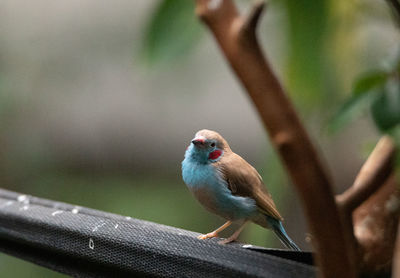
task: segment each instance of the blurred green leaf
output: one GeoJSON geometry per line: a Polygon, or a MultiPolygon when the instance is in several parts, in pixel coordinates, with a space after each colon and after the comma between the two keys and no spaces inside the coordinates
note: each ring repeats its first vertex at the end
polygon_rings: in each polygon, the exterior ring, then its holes
{"type": "Polygon", "coordinates": [[[343,128],[352,121],[358,117],[362,115],[363,112],[367,111],[371,104],[377,92],[381,90],[384,86],[388,78],[389,74],[388,72],[379,70],[364,74],[356,80],[352,90],[352,96],[346,101],[342,105],[337,112],[332,118],[328,124],[328,130],[333,133],[335,133],[343,128]]]}
{"type": "Polygon", "coordinates": [[[158,4],[147,26],[145,33],[144,43],[142,47],[142,52],[148,63],[153,64],[166,63],[174,60],[185,54],[195,46],[202,34],[202,29],[199,21],[196,17],[194,11],[194,1],[182,0],[161,0],[158,4]]]}
{"type": "Polygon", "coordinates": [[[363,94],[356,94],[352,96],[341,106],[337,112],[331,119],[328,124],[328,132],[335,133],[342,129],[352,121],[363,114],[363,112],[367,111],[371,103],[371,99],[373,98],[373,91],[370,90],[363,94]]]}
{"type": "Polygon", "coordinates": [[[374,121],[377,126],[381,131],[386,132],[400,124],[400,83],[398,79],[390,80],[386,86],[382,90],[378,97],[372,102],[371,110],[374,121]]]}
{"type": "Polygon", "coordinates": [[[363,75],[357,80],[353,88],[352,94],[355,95],[363,94],[377,87],[381,86],[385,83],[388,76],[388,73],[384,71],[373,71],[375,72],[370,72],[363,75]]]}
{"type": "Polygon", "coordinates": [[[286,69],[285,83],[294,98],[295,102],[306,108],[316,107],[316,104],[325,99],[330,92],[327,88],[325,81],[326,74],[324,71],[327,63],[324,42],[330,18],[329,9],[329,0],[314,1],[304,0],[294,1],[290,0],[281,1],[287,13],[288,25],[288,41],[287,45],[288,49],[288,57],[286,69]]]}
{"type": "MultiPolygon", "coordinates": [[[[400,150],[400,125],[397,125],[396,127],[391,130],[390,131],[389,133],[394,141],[397,150],[400,150]]],[[[395,167],[397,175],[398,176],[400,182],[400,152],[398,151],[396,152],[395,163],[395,167]]]]}

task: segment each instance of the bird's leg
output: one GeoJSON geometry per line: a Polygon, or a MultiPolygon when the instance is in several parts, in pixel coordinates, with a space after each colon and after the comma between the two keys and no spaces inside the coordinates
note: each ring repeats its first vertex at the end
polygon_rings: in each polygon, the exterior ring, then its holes
{"type": "Polygon", "coordinates": [[[198,236],[199,239],[206,239],[216,237],[218,236],[218,233],[222,231],[231,225],[233,223],[230,221],[228,221],[220,227],[215,230],[212,232],[202,235],[198,236]]]}
{"type": "Polygon", "coordinates": [[[217,243],[222,244],[226,244],[232,242],[236,240],[243,229],[247,223],[247,221],[244,221],[241,225],[229,238],[222,240],[217,243]]]}

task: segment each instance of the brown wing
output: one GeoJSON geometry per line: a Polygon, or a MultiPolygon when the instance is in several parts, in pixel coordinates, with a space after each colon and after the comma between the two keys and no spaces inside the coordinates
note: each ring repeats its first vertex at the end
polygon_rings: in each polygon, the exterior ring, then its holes
{"type": "Polygon", "coordinates": [[[276,207],[269,192],[267,190],[263,182],[261,177],[255,168],[253,167],[237,154],[232,152],[225,155],[218,163],[217,167],[221,172],[227,182],[229,188],[233,195],[253,198],[256,202],[257,205],[262,212],[279,220],[283,220],[276,207]]]}

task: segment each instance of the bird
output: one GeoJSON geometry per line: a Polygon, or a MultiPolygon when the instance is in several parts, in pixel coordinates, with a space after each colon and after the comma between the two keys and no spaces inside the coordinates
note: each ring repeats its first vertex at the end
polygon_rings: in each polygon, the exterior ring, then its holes
{"type": "Polygon", "coordinates": [[[241,223],[237,230],[229,237],[217,243],[226,244],[235,241],[247,223],[252,222],[273,231],[284,245],[289,249],[299,251],[300,249],[288,235],[285,230],[282,223],[283,219],[278,210],[260,175],[257,170],[236,153],[232,151],[227,141],[216,131],[204,129],[197,132],[187,148],[182,163],[182,179],[196,199],[209,211],[227,220],[225,224],[210,233],[199,235],[199,239],[206,239],[218,237],[219,233],[235,222],[241,223]]]}

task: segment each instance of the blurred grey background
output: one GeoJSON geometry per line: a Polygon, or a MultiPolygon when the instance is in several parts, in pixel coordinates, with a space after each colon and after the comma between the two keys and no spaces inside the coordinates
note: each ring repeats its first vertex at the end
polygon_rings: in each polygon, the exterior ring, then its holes
{"type": "MultiPolygon", "coordinates": [[[[151,23],[163,1],[118,1],[39,0],[32,2],[16,0],[0,0],[0,186],[8,189],[166,224],[205,233],[224,222],[202,209],[187,190],[180,177],[180,165],[185,149],[196,131],[203,128],[214,129],[226,138],[234,151],[240,154],[260,171],[284,217],[288,233],[303,249],[310,249],[306,227],[297,195],[269,144],[266,133],[252,105],[224,60],[210,33],[199,23],[191,46],[183,51],[168,51],[186,30],[173,29],[153,45],[153,54],[145,54],[151,23]]],[[[327,122],[351,88],[353,79],[362,72],[374,67],[395,53],[399,37],[384,1],[339,1],[327,0],[314,4],[303,0],[296,4],[273,0],[262,20],[259,32],[264,49],[274,68],[288,89],[303,120],[320,151],[339,192],[350,185],[366,155],[376,141],[377,134],[367,114],[338,133],[332,134],[326,131],[327,122]]],[[[0,253],[1,277],[57,277],[61,275],[0,253]]],[[[243,232],[242,241],[269,247],[282,247],[272,233],[252,224],[243,232]]],[[[248,10],[250,1],[239,1],[242,11],[248,10]]],[[[169,21],[177,20],[173,14],[169,21]]]]}

